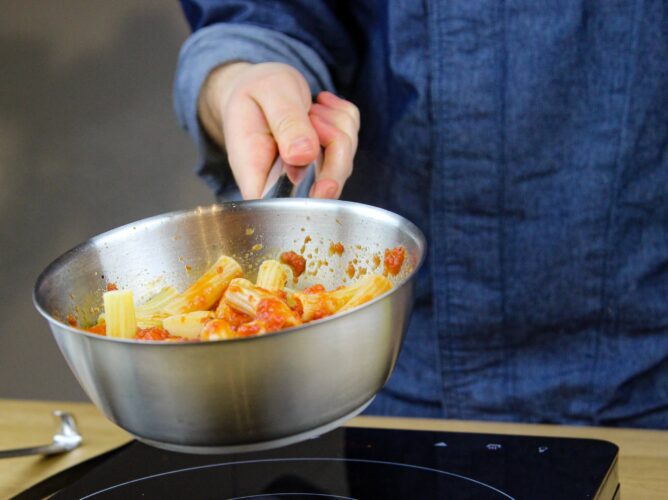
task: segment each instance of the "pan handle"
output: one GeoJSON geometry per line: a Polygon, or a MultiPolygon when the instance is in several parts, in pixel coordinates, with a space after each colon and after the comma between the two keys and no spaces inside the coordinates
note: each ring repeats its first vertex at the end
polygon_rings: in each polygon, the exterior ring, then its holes
{"type": "Polygon", "coordinates": [[[317,172],[321,169],[323,160],[322,150],[320,151],[317,158],[312,163],[305,167],[296,167],[285,164],[279,154],[269,172],[266,185],[262,195],[262,199],[279,198],[308,198],[310,190],[315,180],[317,172]]]}

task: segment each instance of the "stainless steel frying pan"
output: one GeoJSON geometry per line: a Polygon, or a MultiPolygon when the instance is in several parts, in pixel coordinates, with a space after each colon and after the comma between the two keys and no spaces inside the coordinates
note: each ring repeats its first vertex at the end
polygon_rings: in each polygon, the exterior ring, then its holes
{"type": "Polygon", "coordinates": [[[395,365],[412,306],[415,275],[425,256],[425,238],[417,227],[400,216],[381,209],[355,203],[309,199],[278,199],[215,205],[153,217],[106,232],[74,248],[53,262],[38,278],[34,293],[35,305],[48,322],[57,343],[74,374],[91,400],[109,419],[144,442],[166,449],[190,452],[215,453],[265,449],[295,442],[325,432],[362,411],[387,381],[395,365]],[[72,313],[82,325],[95,321],[107,282],[133,290],[137,300],[145,300],[168,283],[182,290],[223,253],[236,257],[251,277],[261,261],[287,250],[303,251],[309,265],[296,288],[320,283],[333,288],[349,280],[348,265],[371,272],[385,248],[405,246],[408,258],[391,291],[356,310],[269,335],[235,340],[194,343],[167,343],[123,340],[86,333],[69,326],[63,318],[72,313]],[[342,256],[329,254],[330,243],[339,241],[346,247],[342,256]]]}

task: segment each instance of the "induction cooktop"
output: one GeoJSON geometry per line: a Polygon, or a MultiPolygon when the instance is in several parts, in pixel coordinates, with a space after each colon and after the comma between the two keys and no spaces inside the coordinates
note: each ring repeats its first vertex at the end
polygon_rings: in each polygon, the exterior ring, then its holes
{"type": "Polygon", "coordinates": [[[357,500],[508,499],[618,499],[617,445],[599,440],[357,428],[340,428],[322,436],[279,449],[234,455],[193,455],[160,450],[135,441],[59,474],[31,488],[15,498],[93,499],[138,498],[197,498],[279,500],[353,499],[357,500]]]}

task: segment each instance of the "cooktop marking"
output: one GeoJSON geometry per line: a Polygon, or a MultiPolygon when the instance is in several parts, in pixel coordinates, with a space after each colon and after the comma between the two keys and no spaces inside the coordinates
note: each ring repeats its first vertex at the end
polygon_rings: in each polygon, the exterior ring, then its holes
{"type": "Polygon", "coordinates": [[[514,497],[484,482],[462,475],[446,471],[423,466],[388,461],[360,459],[340,458],[307,457],[303,458],[287,458],[267,459],[229,462],[190,467],[151,475],[121,483],[92,493],[81,498],[81,500],[84,500],[108,491],[134,483],[169,475],[196,470],[218,467],[222,467],[234,465],[243,465],[255,463],[287,462],[308,461],[314,462],[319,461],[350,462],[389,465],[402,467],[431,472],[448,476],[459,478],[484,487],[497,493],[511,500],[516,500],[514,497]]]}

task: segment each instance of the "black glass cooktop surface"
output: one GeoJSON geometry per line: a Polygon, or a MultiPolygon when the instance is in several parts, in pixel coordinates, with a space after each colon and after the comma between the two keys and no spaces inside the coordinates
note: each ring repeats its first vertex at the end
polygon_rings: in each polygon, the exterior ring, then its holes
{"type": "MultiPolygon", "coordinates": [[[[52,499],[88,498],[99,499],[124,498],[188,498],[306,500],[342,499],[370,500],[383,499],[613,499],[619,496],[616,468],[618,448],[611,443],[594,440],[355,428],[341,428],[317,438],[275,450],[233,455],[193,455],[164,451],[134,442],[96,459],[88,465],[52,478],[52,488],[60,489],[52,499]]],[[[22,494],[24,498],[49,494],[47,481],[22,494]]]]}

